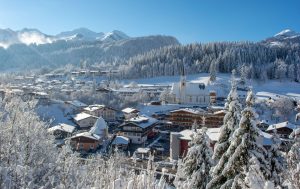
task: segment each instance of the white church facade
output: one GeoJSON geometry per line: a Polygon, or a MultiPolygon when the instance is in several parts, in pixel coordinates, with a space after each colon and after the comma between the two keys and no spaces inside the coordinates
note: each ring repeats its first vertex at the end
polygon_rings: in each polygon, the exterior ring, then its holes
{"type": "Polygon", "coordinates": [[[170,91],[167,98],[166,99],[167,103],[184,104],[194,105],[207,106],[215,103],[216,101],[216,92],[212,90],[210,90],[210,87],[204,83],[196,82],[190,82],[186,81],[186,77],[182,76],[179,83],[173,83],[170,91]]]}

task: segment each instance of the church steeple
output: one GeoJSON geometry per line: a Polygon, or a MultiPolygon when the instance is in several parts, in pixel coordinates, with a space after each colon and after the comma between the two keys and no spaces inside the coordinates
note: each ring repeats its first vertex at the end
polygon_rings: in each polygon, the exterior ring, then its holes
{"type": "Polygon", "coordinates": [[[184,64],[182,64],[181,71],[181,75],[180,82],[179,87],[180,85],[179,89],[180,87],[180,103],[185,103],[185,99],[186,95],[185,93],[186,89],[186,80],[185,71],[184,64]]]}

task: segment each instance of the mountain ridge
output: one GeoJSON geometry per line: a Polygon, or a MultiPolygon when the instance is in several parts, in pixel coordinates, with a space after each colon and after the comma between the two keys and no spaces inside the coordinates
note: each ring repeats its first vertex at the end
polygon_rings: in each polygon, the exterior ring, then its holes
{"type": "Polygon", "coordinates": [[[131,38],[122,31],[115,30],[106,33],[102,32],[95,32],[86,28],[82,27],[70,31],[66,31],[53,35],[46,34],[37,29],[33,28],[24,28],[20,30],[15,31],[9,28],[5,29],[0,29],[0,47],[7,48],[12,45],[17,44],[24,44],[29,45],[34,44],[38,45],[43,44],[47,44],[63,40],[68,41],[73,40],[92,41],[96,41],[98,40],[108,42],[131,38]]]}

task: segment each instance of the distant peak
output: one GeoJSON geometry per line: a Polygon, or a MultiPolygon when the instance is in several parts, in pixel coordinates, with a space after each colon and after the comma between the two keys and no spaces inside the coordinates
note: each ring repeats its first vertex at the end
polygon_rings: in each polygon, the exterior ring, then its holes
{"type": "Polygon", "coordinates": [[[283,36],[284,37],[288,37],[293,36],[298,34],[294,31],[290,29],[286,29],[276,34],[274,37],[279,37],[283,36]]]}

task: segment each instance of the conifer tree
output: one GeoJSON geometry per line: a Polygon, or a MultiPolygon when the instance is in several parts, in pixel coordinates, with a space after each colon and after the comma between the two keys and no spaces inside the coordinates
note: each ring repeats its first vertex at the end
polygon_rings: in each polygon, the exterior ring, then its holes
{"type": "Polygon", "coordinates": [[[279,160],[282,159],[279,149],[280,150],[281,141],[278,134],[276,128],[273,132],[272,143],[271,147],[268,151],[268,155],[270,170],[271,175],[270,176],[269,180],[273,181],[274,185],[276,186],[280,186],[282,185],[282,181],[281,176],[282,176],[283,168],[282,164],[284,164],[279,160]]]}
{"type": "Polygon", "coordinates": [[[210,179],[209,171],[213,165],[212,156],[212,150],[209,144],[209,139],[206,133],[207,129],[205,127],[198,131],[194,134],[191,142],[189,143],[190,147],[186,156],[183,160],[183,164],[180,168],[179,172],[182,172],[182,175],[185,180],[177,186],[178,188],[193,189],[195,188],[200,189],[204,189],[210,179]]]}
{"type": "Polygon", "coordinates": [[[235,70],[232,71],[231,85],[231,89],[229,95],[228,93],[227,101],[225,105],[227,112],[224,117],[224,123],[222,127],[221,128],[219,139],[215,146],[213,157],[213,158],[218,164],[214,167],[212,168],[211,173],[211,177],[215,179],[210,182],[218,183],[223,182],[221,181],[225,179],[222,175],[222,171],[224,168],[225,164],[228,160],[229,157],[222,155],[226,152],[230,145],[230,140],[234,132],[238,127],[241,116],[240,114],[241,112],[241,105],[239,102],[239,100],[237,92],[237,85],[235,75],[235,70]]]}
{"type": "Polygon", "coordinates": [[[213,170],[213,177],[206,188],[241,188],[247,184],[242,182],[245,180],[246,174],[249,170],[250,166],[249,160],[254,157],[258,160],[259,164],[259,168],[264,176],[265,178],[270,174],[268,168],[268,163],[265,158],[267,155],[266,151],[257,141],[259,134],[259,130],[256,126],[256,122],[257,115],[252,107],[254,102],[254,95],[250,89],[246,101],[246,108],[242,111],[242,115],[238,129],[234,133],[231,139],[229,148],[227,150],[222,156],[218,164],[213,170]],[[221,174],[216,174],[221,172],[221,174]]]}
{"type": "Polygon", "coordinates": [[[240,114],[241,110],[241,105],[239,102],[239,100],[237,92],[237,85],[235,77],[235,72],[234,69],[232,73],[231,84],[231,89],[229,94],[228,95],[226,104],[225,105],[226,110],[227,108],[227,112],[224,118],[224,123],[222,127],[221,128],[220,136],[218,142],[216,143],[214,152],[213,159],[218,160],[222,157],[221,156],[225,153],[229,146],[230,145],[229,140],[235,130],[238,126],[241,116],[240,114]]]}
{"type": "Polygon", "coordinates": [[[299,128],[295,130],[294,130],[291,135],[290,137],[294,139],[294,143],[291,148],[289,152],[288,151],[287,160],[288,169],[287,171],[286,178],[288,181],[291,189],[292,188],[293,189],[300,188],[300,128],[299,128]]]}

